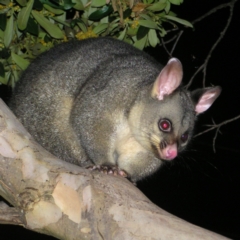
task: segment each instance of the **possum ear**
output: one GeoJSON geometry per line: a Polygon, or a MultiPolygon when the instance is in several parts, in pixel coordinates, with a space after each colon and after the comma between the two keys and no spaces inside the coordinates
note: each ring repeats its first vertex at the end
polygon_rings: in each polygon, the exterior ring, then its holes
{"type": "Polygon", "coordinates": [[[168,62],[167,64],[162,70],[155,81],[152,90],[151,95],[153,98],[157,98],[158,100],[162,100],[165,96],[170,95],[180,84],[182,80],[183,74],[182,66],[181,62],[177,59],[175,58],[171,58],[168,62]]]}
{"type": "Polygon", "coordinates": [[[210,108],[214,101],[217,99],[221,92],[221,87],[219,86],[214,87],[201,89],[198,89],[192,92],[191,94],[192,98],[195,103],[195,111],[197,115],[204,112],[209,108],[210,108]]]}

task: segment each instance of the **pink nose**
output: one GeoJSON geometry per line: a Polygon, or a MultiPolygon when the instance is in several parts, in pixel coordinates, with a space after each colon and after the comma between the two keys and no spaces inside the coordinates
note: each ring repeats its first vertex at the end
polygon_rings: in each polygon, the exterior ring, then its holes
{"type": "Polygon", "coordinates": [[[177,155],[177,151],[172,149],[168,149],[166,153],[166,158],[170,160],[174,159],[177,155]]]}
{"type": "Polygon", "coordinates": [[[163,154],[162,158],[166,160],[170,160],[174,159],[177,155],[178,154],[177,149],[177,145],[175,144],[171,144],[173,145],[167,145],[165,149],[163,149],[162,154],[163,154]]]}

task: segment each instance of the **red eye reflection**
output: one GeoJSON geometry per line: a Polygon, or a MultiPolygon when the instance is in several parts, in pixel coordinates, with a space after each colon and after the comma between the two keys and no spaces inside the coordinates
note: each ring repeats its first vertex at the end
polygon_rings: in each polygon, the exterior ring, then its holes
{"type": "Polygon", "coordinates": [[[159,121],[158,125],[160,130],[164,132],[170,132],[172,128],[171,126],[171,122],[167,119],[163,119],[159,120],[159,121]]]}

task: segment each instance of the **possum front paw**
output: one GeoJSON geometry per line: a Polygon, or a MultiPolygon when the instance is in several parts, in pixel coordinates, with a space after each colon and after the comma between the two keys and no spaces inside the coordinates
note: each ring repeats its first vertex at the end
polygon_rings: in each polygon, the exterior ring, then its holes
{"type": "Polygon", "coordinates": [[[128,174],[124,171],[120,169],[116,166],[109,166],[105,165],[101,166],[97,165],[92,166],[88,167],[88,169],[101,172],[105,174],[111,175],[125,177],[123,178],[128,178],[128,174]]]}

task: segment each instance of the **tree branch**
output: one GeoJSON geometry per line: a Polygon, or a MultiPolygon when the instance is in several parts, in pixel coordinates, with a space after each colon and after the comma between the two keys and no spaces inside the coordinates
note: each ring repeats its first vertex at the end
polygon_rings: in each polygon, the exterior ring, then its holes
{"type": "Polygon", "coordinates": [[[21,225],[23,221],[21,212],[17,209],[13,207],[9,207],[6,203],[2,202],[0,202],[0,223],[5,224],[17,225],[21,225]]]}
{"type": "Polygon", "coordinates": [[[214,239],[218,240],[226,238],[191,224],[172,215],[152,204],[134,185],[124,178],[107,175],[98,172],[86,170],[56,158],[38,145],[26,131],[2,101],[0,102],[0,193],[14,208],[2,203],[0,207],[0,215],[7,214],[8,218],[0,218],[2,223],[8,223],[22,225],[26,228],[39,232],[54,236],[60,239],[110,239],[160,239],[164,240],[175,239],[193,240],[214,239]]]}

